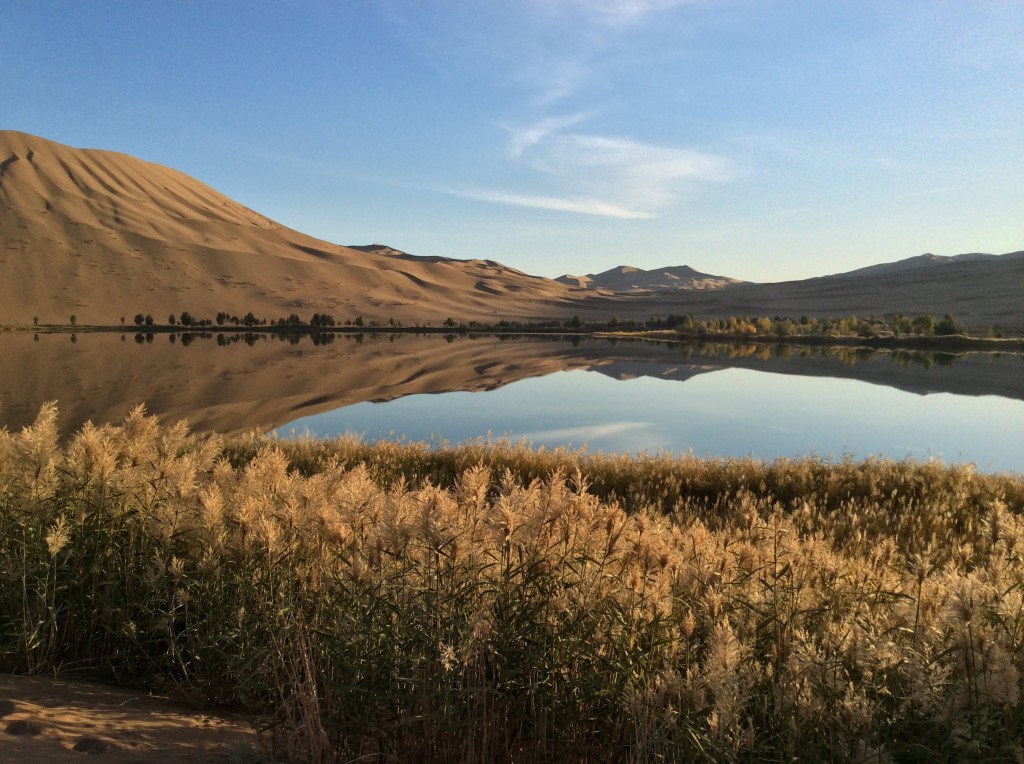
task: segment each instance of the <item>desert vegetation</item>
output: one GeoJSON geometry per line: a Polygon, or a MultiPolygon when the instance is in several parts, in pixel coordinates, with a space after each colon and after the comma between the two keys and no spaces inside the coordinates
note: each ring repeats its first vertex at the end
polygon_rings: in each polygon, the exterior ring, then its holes
{"type": "Polygon", "coordinates": [[[279,754],[297,761],[928,761],[1020,761],[1024,731],[1024,478],[935,463],[717,460],[663,456],[607,457],[483,442],[445,449],[416,444],[197,437],[182,423],[165,427],[138,408],[119,425],[87,426],[62,443],[55,406],[46,406],[33,426],[0,438],[0,670],[85,675],[126,683],[172,682],[197,702],[237,703],[261,719],[279,754]]]}

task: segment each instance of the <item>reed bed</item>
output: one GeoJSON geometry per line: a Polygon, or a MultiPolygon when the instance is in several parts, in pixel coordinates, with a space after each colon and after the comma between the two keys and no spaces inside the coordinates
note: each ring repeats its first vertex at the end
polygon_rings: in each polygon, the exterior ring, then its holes
{"type": "Polygon", "coordinates": [[[0,437],[0,670],[88,675],[125,683],[172,681],[196,701],[243,705],[262,721],[278,756],[305,762],[1024,761],[1021,684],[1024,667],[1024,478],[932,463],[716,460],[662,456],[610,457],[483,443],[439,450],[413,444],[203,438],[135,411],[120,425],[87,426],[62,444],[54,406],[46,406],[32,427],[0,437]]]}

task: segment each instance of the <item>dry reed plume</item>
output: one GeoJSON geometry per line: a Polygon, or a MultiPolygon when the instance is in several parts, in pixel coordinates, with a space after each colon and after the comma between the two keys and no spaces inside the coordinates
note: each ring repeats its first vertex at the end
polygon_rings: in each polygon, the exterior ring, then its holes
{"type": "Polygon", "coordinates": [[[687,457],[604,457],[485,443],[435,451],[416,444],[218,439],[191,436],[183,425],[163,427],[137,409],[119,426],[86,427],[61,446],[54,405],[45,407],[32,427],[0,438],[0,670],[98,675],[124,683],[169,678],[197,700],[242,703],[264,720],[279,752],[297,761],[537,762],[542,761],[1022,761],[1024,662],[1024,480],[1013,475],[983,476],[967,468],[905,462],[699,460],[687,457]]]}

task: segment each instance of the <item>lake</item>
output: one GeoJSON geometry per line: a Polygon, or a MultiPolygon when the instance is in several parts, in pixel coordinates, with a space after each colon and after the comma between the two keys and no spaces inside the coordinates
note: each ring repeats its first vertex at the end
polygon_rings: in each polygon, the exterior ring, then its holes
{"type": "Polygon", "coordinates": [[[770,458],[815,455],[825,458],[883,456],[973,463],[985,471],[1024,471],[1024,355],[980,352],[957,354],[779,345],[654,343],[590,337],[558,338],[416,335],[331,335],[324,338],[229,335],[217,336],[79,334],[73,343],[68,334],[0,334],[0,422],[14,430],[30,422],[45,400],[58,400],[65,429],[70,432],[86,421],[116,421],[139,402],[166,420],[188,419],[195,430],[235,433],[253,429],[328,437],[349,433],[364,437],[457,442],[482,438],[505,438],[546,447],[586,448],[591,452],[690,452],[699,455],[770,458]]]}

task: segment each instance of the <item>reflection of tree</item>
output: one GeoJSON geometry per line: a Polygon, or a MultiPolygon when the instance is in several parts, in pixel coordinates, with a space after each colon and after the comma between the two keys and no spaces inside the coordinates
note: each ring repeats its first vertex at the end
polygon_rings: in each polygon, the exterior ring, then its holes
{"type": "Polygon", "coordinates": [[[935,364],[946,367],[952,366],[958,359],[957,354],[928,351],[915,351],[897,350],[890,353],[893,362],[905,368],[915,364],[919,365],[925,369],[930,369],[935,364]]]}
{"type": "Polygon", "coordinates": [[[753,358],[766,362],[775,359],[788,360],[818,358],[835,359],[844,365],[853,366],[881,358],[889,358],[894,364],[904,367],[915,365],[928,369],[935,365],[952,366],[960,356],[955,353],[899,349],[888,350],[870,347],[842,345],[802,345],[791,343],[768,344],[762,345],[740,342],[725,343],[705,342],[690,342],[679,345],[679,356],[689,360],[696,358],[716,359],[721,358],[737,360],[753,358]]]}

